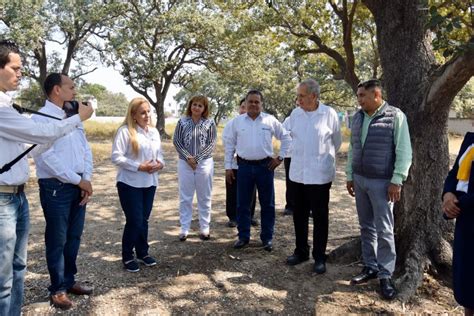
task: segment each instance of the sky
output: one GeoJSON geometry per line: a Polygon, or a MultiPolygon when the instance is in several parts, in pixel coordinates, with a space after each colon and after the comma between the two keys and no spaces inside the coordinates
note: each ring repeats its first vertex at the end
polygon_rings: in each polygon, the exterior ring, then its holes
{"type": "MultiPolygon", "coordinates": [[[[116,93],[120,92],[124,93],[128,100],[131,100],[132,98],[141,96],[126,84],[123,78],[118,71],[110,67],[105,67],[99,66],[99,68],[93,72],[82,77],[86,82],[91,83],[96,83],[105,86],[108,90],[116,93]]],[[[171,104],[172,106],[176,106],[176,103],[173,97],[180,89],[172,84],[165,100],[165,105],[171,104]]]]}

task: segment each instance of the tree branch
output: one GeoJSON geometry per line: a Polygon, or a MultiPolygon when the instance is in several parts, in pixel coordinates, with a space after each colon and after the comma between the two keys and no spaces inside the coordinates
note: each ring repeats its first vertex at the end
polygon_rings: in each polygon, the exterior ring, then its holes
{"type": "MultiPolygon", "coordinates": [[[[426,95],[426,103],[429,108],[431,104],[445,105],[450,104],[456,95],[474,74],[474,48],[471,47],[469,50],[461,54],[454,57],[437,69],[434,75],[434,79],[426,95]]],[[[474,36],[470,42],[474,45],[474,36]]],[[[434,111],[439,110],[434,108],[432,110],[434,111]]]]}

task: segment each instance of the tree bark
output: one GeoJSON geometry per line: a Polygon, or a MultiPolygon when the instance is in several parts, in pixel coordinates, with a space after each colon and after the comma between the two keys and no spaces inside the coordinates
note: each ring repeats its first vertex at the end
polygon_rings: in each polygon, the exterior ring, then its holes
{"type": "Polygon", "coordinates": [[[457,93],[474,73],[474,57],[472,49],[457,56],[440,68],[436,64],[431,44],[430,34],[425,29],[428,4],[427,0],[394,0],[390,1],[374,0],[363,0],[375,18],[379,51],[384,80],[383,84],[388,103],[398,107],[404,111],[408,119],[413,150],[413,161],[409,177],[404,185],[402,199],[395,207],[395,228],[397,251],[397,262],[396,277],[401,299],[405,300],[412,296],[421,283],[425,271],[450,271],[451,251],[449,242],[452,238],[452,223],[446,221],[442,218],[441,205],[441,197],[443,182],[448,170],[448,162],[447,121],[450,104],[457,93]]]}

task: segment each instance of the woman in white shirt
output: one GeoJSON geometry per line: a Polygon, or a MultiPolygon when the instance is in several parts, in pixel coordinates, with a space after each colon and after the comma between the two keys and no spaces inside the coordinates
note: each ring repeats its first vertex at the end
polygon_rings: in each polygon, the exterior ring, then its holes
{"type": "Polygon", "coordinates": [[[156,265],[156,260],[148,254],[148,221],[152,208],[156,189],[158,185],[158,171],[164,167],[164,161],[162,153],[160,135],[156,128],[152,126],[151,120],[150,105],[145,98],[134,98],[129,105],[124,123],[118,130],[115,137],[112,150],[112,162],[118,167],[117,180],[117,186],[120,202],[126,218],[122,241],[122,259],[125,269],[130,272],[139,272],[139,262],[151,267],[156,265]]]}
{"type": "Polygon", "coordinates": [[[179,208],[180,216],[181,232],[178,238],[182,241],[186,240],[190,229],[192,218],[192,203],[195,191],[196,192],[199,212],[200,238],[207,241],[210,237],[211,198],[213,171],[214,164],[212,156],[211,156],[215,146],[217,133],[215,124],[212,119],[208,119],[209,111],[208,99],[204,96],[194,96],[188,103],[185,115],[178,121],[173,138],[174,145],[179,155],[178,166],[178,173],[180,204],[179,208]]]}

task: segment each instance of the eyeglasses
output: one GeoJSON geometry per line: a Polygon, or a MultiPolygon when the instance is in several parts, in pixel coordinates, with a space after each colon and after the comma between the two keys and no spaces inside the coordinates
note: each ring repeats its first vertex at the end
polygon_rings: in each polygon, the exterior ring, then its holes
{"type": "Polygon", "coordinates": [[[367,89],[375,87],[381,87],[381,83],[380,80],[376,79],[370,79],[368,80],[367,80],[358,84],[357,88],[362,88],[367,89]]]}

